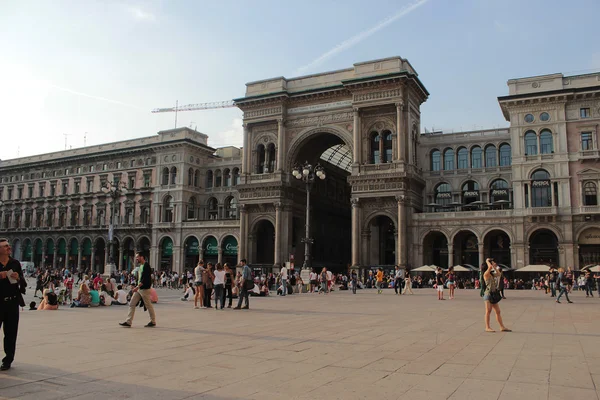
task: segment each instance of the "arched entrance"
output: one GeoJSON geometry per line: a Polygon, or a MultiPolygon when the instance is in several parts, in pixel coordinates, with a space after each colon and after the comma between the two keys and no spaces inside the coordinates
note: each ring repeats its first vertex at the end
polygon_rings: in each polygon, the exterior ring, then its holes
{"type": "Polygon", "coordinates": [[[535,231],[530,235],[529,244],[529,263],[535,265],[546,265],[558,267],[559,266],[559,262],[558,239],[553,232],[547,229],[540,229],[535,231]]]}
{"type": "Polygon", "coordinates": [[[228,264],[232,268],[237,265],[238,253],[238,243],[237,239],[233,236],[229,235],[224,238],[221,246],[223,253],[223,262],[228,264]]]}
{"type": "Polygon", "coordinates": [[[69,251],[67,266],[68,266],[70,271],[73,272],[73,271],[77,271],[78,260],[79,248],[79,244],[78,239],[74,238],[70,240],[69,251]]]}
{"type": "Polygon", "coordinates": [[[392,266],[396,264],[396,248],[397,232],[394,223],[390,217],[382,215],[373,218],[370,222],[368,226],[370,233],[368,244],[369,242],[368,257],[368,266],[392,266]]]}
{"type": "MultiPolygon", "coordinates": [[[[114,256],[113,261],[115,265],[115,270],[120,270],[120,266],[122,265],[121,260],[120,244],[120,240],[115,237],[114,237],[112,242],[113,250],[114,251],[113,256],[114,256]]],[[[109,259],[110,257],[110,251],[109,253],[109,259]]]]}
{"type": "Polygon", "coordinates": [[[92,267],[94,272],[104,273],[104,269],[106,264],[106,243],[104,238],[98,238],[95,243],[95,251],[93,257],[94,262],[92,267]]]}
{"type": "Polygon", "coordinates": [[[589,265],[596,265],[600,264],[600,227],[590,227],[581,232],[578,239],[579,253],[579,265],[580,269],[589,265]]]}
{"type": "Polygon", "coordinates": [[[267,220],[262,220],[257,223],[255,230],[253,234],[255,239],[255,247],[253,250],[255,264],[259,264],[270,267],[274,264],[274,253],[275,231],[273,224],[267,220]]]}
{"type": "Polygon", "coordinates": [[[218,243],[217,239],[213,236],[208,236],[204,239],[202,249],[203,247],[203,258],[206,263],[210,262],[216,264],[218,260],[218,243]]]}
{"type": "MultiPolygon", "coordinates": [[[[312,265],[320,267],[325,266],[335,272],[346,271],[346,266],[351,263],[351,207],[350,202],[351,190],[347,179],[351,172],[352,158],[351,138],[349,134],[329,128],[319,128],[305,133],[291,145],[288,163],[289,173],[295,165],[303,165],[308,162],[312,166],[319,164],[324,168],[326,179],[315,179],[310,189],[310,228],[309,237],[313,239],[311,254],[312,265]]],[[[301,266],[305,253],[306,204],[307,183],[290,175],[291,184],[295,192],[294,199],[294,214],[292,220],[291,247],[296,263],[301,266]]],[[[265,249],[263,261],[268,264],[271,257],[265,249]]]]}
{"type": "Polygon", "coordinates": [[[160,265],[159,270],[171,271],[173,268],[173,242],[170,237],[166,236],[161,241],[159,245],[160,253],[160,265]]]}
{"type": "Polygon", "coordinates": [[[448,239],[442,232],[435,231],[427,233],[423,241],[423,261],[425,265],[432,265],[439,266],[443,268],[448,268],[448,239]]]}
{"type": "Polygon", "coordinates": [[[54,240],[50,238],[50,239],[47,240],[46,245],[46,254],[44,262],[44,266],[48,267],[52,266],[54,262],[55,244],[54,240]]]}
{"type": "Polygon", "coordinates": [[[477,235],[470,231],[461,231],[455,235],[453,245],[454,255],[453,264],[458,265],[467,264],[475,266],[479,266],[479,252],[477,235]]]}
{"type": "Polygon", "coordinates": [[[199,260],[200,249],[199,240],[194,236],[190,236],[185,240],[184,245],[185,262],[184,265],[186,270],[193,270],[198,262],[199,260]]]}
{"type": "Polygon", "coordinates": [[[134,269],[135,244],[135,242],[132,237],[128,237],[124,239],[123,246],[123,253],[121,257],[122,265],[122,270],[130,271],[134,269]]]}
{"type": "MultiPolygon", "coordinates": [[[[511,267],[511,256],[510,239],[507,233],[501,230],[492,230],[485,235],[484,242],[484,253],[486,257],[490,257],[494,259],[496,263],[511,267]]],[[[472,265],[479,266],[474,264],[472,265]]]]}
{"type": "Polygon", "coordinates": [[[139,239],[137,250],[139,252],[147,259],[148,259],[150,255],[150,251],[151,243],[149,238],[144,236],[139,239]]]}
{"type": "Polygon", "coordinates": [[[23,252],[22,256],[21,261],[31,261],[33,257],[33,247],[30,239],[25,239],[23,242],[23,252]]]}
{"type": "Polygon", "coordinates": [[[57,263],[57,267],[60,268],[66,267],[67,263],[67,244],[65,239],[64,238],[60,238],[57,243],[57,254],[58,258],[57,263]]]}
{"type": "Polygon", "coordinates": [[[90,269],[92,264],[92,243],[90,238],[85,238],[82,243],[82,253],[81,270],[86,271],[90,269]]]}
{"type": "Polygon", "coordinates": [[[35,266],[38,267],[43,267],[43,244],[42,240],[38,238],[38,239],[35,240],[34,246],[34,250],[33,261],[35,266]]]}

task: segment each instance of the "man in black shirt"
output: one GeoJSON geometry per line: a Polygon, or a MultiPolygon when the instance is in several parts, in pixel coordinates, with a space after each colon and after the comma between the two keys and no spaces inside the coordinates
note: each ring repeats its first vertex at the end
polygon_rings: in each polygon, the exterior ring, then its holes
{"type": "Polygon", "coordinates": [[[19,317],[19,305],[24,306],[24,301],[22,296],[25,292],[27,284],[24,278],[21,266],[19,262],[11,257],[11,247],[7,239],[0,237],[0,324],[3,328],[4,334],[4,340],[3,344],[4,348],[5,356],[2,360],[0,370],[3,371],[10,369],[12,363],[15,355],[19,317]]]}

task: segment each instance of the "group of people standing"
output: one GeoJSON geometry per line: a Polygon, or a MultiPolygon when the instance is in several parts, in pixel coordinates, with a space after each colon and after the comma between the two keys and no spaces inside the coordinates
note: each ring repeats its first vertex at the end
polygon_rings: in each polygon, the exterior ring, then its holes
{"type": "Polygon", "coordinates": [[[215,265],[209,262],[205,265],[204,261],[200,260],[194,270],[194,287],[195,291],[194,298],[194,308],[212,308],[211,299],[214,290],[215,309],[219,309],[224,310],[227,298],[228,302],[227,308],[232,308],[234,290],[238,295],[238,305],[233,309],[249,309],[249,291],[253,289],[254,285],[250,268],[246,263],[245,259],[241,260],[242,271],[235,276],[233,271],[230,266],[226,263],[222,266],[219,262],[215,265]],[[244,300],[246,304],[242,306],[244,300]]]}

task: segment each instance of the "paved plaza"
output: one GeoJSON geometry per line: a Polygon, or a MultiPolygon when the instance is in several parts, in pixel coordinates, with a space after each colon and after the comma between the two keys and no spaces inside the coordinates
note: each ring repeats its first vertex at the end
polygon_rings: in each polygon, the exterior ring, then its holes
{"type": "Polygon", "coordinates": [[[156,306],[158,327],[144,328],[149,316],[138,308],[132,329],[119,327],[117,323],[125,319],[127,308],[115,306],[104,308],[22,312],[16,359],[11,370],[0,374],[0,398],[9,399],[394,399],[598,399],[600,394],[600,298],[586,299],[582,291],[573,294],[574,304],[557,304],[539,291],[507,291],[508,299],[501,302],[505,323],[514,333],[484,333],[483,304],[476,290],[457,290],[456,300],[438,301],[434,290],[421,289],[412,296],[395,296],[391,289],[378,296],[374,290],[363,290],[354,295],[348,292],[336,292],[327,296],[304,294],[284,297],[251,298],[251,310],[195,310],[191,302],[181,302],[176,291],[159,290],[160,302],[156,306]]]}

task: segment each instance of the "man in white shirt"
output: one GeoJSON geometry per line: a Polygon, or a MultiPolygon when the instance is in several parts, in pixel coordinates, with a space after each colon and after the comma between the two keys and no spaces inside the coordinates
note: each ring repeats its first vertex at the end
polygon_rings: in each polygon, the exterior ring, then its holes
{"type": "Polygon", "coordinates": [[[117,289],[118,289],[115,294],[114,300],[117,301],[112,304],[119,305],[127,305],[127,292],[123,290],[122,285],[118,285],[117,289]]]}
{"type": "Polygon", "coordinates": [[[287,286],[288,273],[287,269],[285,265],[283,265],[282,270],[281,268],[280,274],[282,286],[282,296],[286,296],[287,286]]]}

